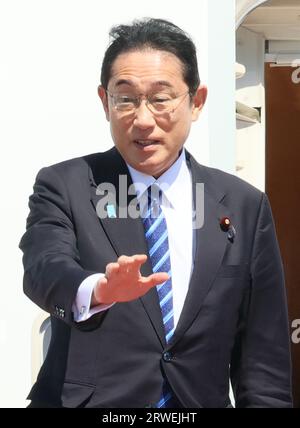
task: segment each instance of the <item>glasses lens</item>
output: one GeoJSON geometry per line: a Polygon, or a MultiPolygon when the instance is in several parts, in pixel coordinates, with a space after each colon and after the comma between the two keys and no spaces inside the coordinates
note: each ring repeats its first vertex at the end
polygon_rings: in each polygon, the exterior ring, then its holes
{"type": "Polygon", "coordinates": [[[137,101],[135,97],[124,95],[114,95],[113,98],[113,103],[117,110],[122,111],[130,111],[134,110],[137,106],[137,101]]]}
{"type": "Polygon", "coordinates": [[[158,96],[153,97],[149,102],[149,107],[154,114],[160,114],[167,113],[176,109],[184,98],[188,93],[188,92],[185,93],[180,95],[176,97],[171,97],[170,95],[166,94],[162,94],[158,96]]]}
{"type": "Polygon", "coordinates": [[[171,109],[174,102],[174,99],[170,98],[170,96],[166,96],[162,95],[163,96],[156,96],[152,98],[149,99],[149,106],[152,111],[156,113],[162,113],[167,111],[171,109]]]}

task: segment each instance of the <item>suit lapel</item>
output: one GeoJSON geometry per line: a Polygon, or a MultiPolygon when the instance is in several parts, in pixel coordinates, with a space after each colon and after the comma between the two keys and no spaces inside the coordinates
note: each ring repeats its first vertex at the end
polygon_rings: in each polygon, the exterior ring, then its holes
{"type": "MultiPolygon", "coordinates": [[[[127,181],[127,186],[122,185],[127,193],[128,188],[132,183],[128,168],[115,148],[104,154],[108,159],[103,159],[96,158],[93,162],[89,162],[91,169],[90,184],[91,182],[91,201],[96,211],[99,203],[104,196],[96,194],[96,190],[100,183],[108,182],[114,186],[117,192],[116,196],[116,218],[99,218],[101,224],[118,258],[122,255],[146,254],[148,258],[147,262],[143,265],[141,270],[143,277],[152,274],[152,268],[144,233],[144,228],[140,217],[135,219],[128,216],[125,218],[119,218],[119,192],[120,186],[119,177],[122,175],[127,181]]],[[[140,300],[145,309],[150,320],[163,346],[165,346],[165,335],[157,291],[154,286],[147,294],[140,298],[140,300]]],[[[128,203],[131,202],[135,195],[128,196],[128,203]]]]}
{"type": "Polygon", "coordinates": [[[170,342],[170,346],[174,345],[182,336],[192,323],[201,309],[203,303],[212,285],[223,258],[228,241],[227,236],[220,228],[220,219],[226,216],[230,217],[229,209],[219,202],[223,198],[224,194],[213,189],[211,181],[206,175],[203,169],[196,163],[189,153],[187,158],[190,162],[192,175],[194,199],[195,202],[195,189],[196,183],[204,183],[204,223],[202,227],[196,230],[196,247],[194,263],[194,267],[190,281],[189,288],[181,314],[174,334],[170,342]]]}

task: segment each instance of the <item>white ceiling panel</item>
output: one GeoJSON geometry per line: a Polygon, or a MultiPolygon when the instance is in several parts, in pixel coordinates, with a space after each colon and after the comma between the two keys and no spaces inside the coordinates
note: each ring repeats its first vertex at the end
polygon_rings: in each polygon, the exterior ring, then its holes
{"type": "Polygon", "coordinates": [[[300,40],[300,0],[273,0],[269,2],[253,11],[246,19],[243,24],[243,26],[250,30],[264,35],[267,40],[300,40]]]}

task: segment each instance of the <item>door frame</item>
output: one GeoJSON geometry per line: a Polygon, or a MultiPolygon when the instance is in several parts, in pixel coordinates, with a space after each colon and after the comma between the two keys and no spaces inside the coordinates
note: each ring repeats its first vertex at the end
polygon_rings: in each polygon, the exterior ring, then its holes
{"type": "Polygon", "coordinates": [[[236,29],[240,28],[239,27],[248,15],[255,9],[265,3],[269,0],[236,0],[236,29]]]}

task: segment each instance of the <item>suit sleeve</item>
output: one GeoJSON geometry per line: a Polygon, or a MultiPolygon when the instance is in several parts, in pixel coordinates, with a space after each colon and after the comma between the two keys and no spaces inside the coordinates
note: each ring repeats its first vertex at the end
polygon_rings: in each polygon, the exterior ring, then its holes
{"type": "Polygon", "coordinates": [[[26,232],[20,241],[20,247],[23,252],[24,276],[23,284],[25,293],[30,299],[44,310],[69,324],[73,323],[72,306],[76,298],[78,288],[84,279],[97,272],[85,271],[80,265],[80,259],[77,247],[75,228],[72,219],[72,213],[66,186],[61,178],[52,166],[41,170],[37,176],[34,188],[34,192],[29,201],[30,212],[27,221],[26,232]]]}
{"type": "Polygon", "coordinates": [[[246,294],[241,311],[240,320],[231,362],[231,378],[237,407],[243,408],[252,407],[275,408],[292,407],[291,388],[291,366],[289,333],[286,296],[282,263],[270,206],[267,197],[263,194],[257,222],[252,252],[250,276],[250,286],[246,294]]]}

